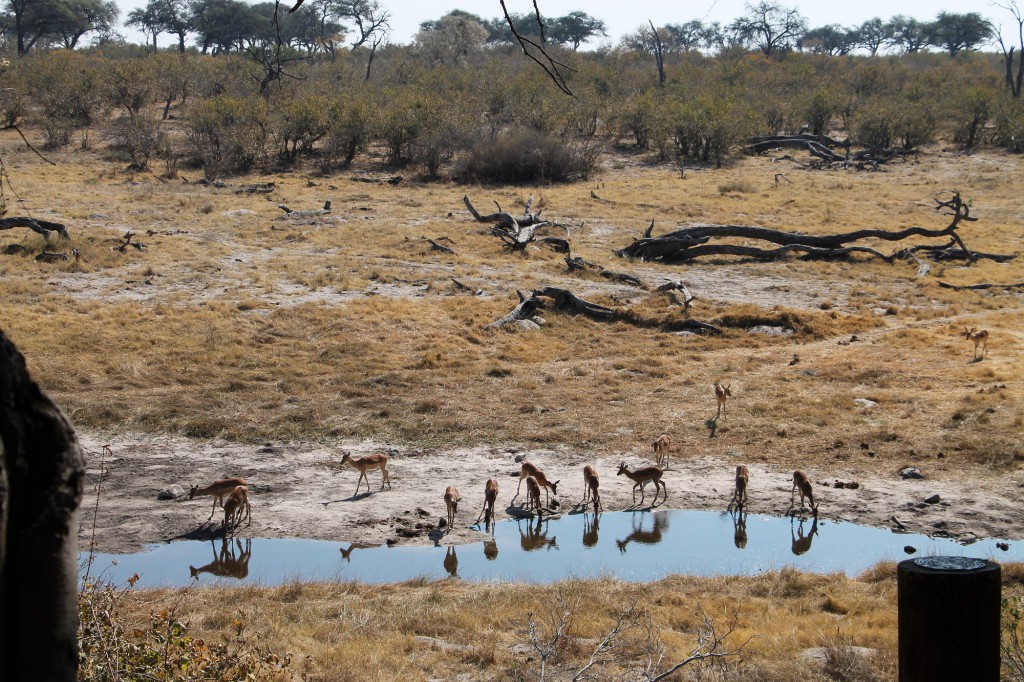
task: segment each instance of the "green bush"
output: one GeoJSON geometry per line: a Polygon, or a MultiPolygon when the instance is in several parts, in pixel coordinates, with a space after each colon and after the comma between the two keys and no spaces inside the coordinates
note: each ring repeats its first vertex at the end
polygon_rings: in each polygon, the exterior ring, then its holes
{"type": "Polygon", "coordinates": [[[481,141],[474,145],[456,172],[456,177],[463,182],[501,183],[566,182],[589,177],[595,170],[598,152],[596,148],[580,142],[567,142],[553,136],[540,133],[534,130],[522,129],[508,133],[492,141],[481,141]]]}
{"type": "Polygon", "coordinates": [[[323,143],[321,169],[326,173],[337,165],[347,166],[351,164],[358,152],[365,148],[372,136],[373,124],[376,114],[375,109],[369,101],[362,97],[339,96],[331,99],[327,106],[327,124],[326,133],[323,143]]]}
{"type": "Polygon", "coordinates": [[[992,137],[993,143],[1012,153],[1021,153],[1024,149],[1024,101],[1018,98],[1012,98],[1007,97],[997,105],[997,114],[995,118],[996,122],[992,137]]]}
{"type": "Polygon", "coordinates": [[[706,163],[714,161],[719,168],[725,156],[733,145],[751,134],[753,114],[748,106],[731,97],[703,95],[688,102],[681,103],[671,115],[671,130],[678,164],[682,165],[688,160],[698,160],[706,163]]]}
{"type": "Polygon", "coordinates": [[[275,119],[277,137],[281,145],[280,154],[285,160],[294,161],[300,153],[307,153],[311,151],[314,144],[326,135],[328,131],[329,102],[324,96],[306,93],[289,98],[284,105],[277,108],[275,119]]]}
{"type": "Polygon", "coordinates": [[[217,96],[197,103],[193,108],[186,124],[186,134],[192,155],[201,162],[207,179],[215,179],[226,173],[247,171],[265,160],[268,135],[268,126],[266,106],[263,100],[258,98],[241,99],[225,96],[217,96]]]}
{"type": "Polygon", "coordinates": [[[100,75],[104,65],[96,58],[88,58],[76,52],[62,50],[21,59],[25,80],[24,85],[32,95],[37,106],[32,121],[43,130],[47,149],[67,146],[73,133],[92,124],[102,109],[103,100],[100,75]]]}

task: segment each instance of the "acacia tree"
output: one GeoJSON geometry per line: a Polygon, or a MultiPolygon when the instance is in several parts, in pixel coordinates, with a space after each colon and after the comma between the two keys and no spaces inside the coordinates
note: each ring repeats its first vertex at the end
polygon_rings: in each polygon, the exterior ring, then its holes
{"type": "Polygon", "coordinates": [[[854,32],[837,24],[833,24],[812,29],[805,32],[798,43],[799,49],[816,54],[822,54],[831,56],[846,55],[857,46],[857,36],[854,32]]]}
{"type": "Polygon", "coordinates": [[[886,31],[888,35],[886,41],[887,45],[896,49],[904,54],[912,54],[920,51],[929,45],[928,25],[913,18],[897,14],[886,23],[886,31]]]}
{"type": "Polygon", "coordinates": [[[564,44],[571,44],[574,51],[578,49],[579,45],[596,36],[607,36],[605,22],[580,11],[573,11],[566,15],[553,20],[547,36],[552,42],[564,44]]]}
{"type": "Polygon", "coordinates": [[[856,39],[856,46],[861,47],[867,50],[871,56],[875,56],[879,50],[886,42],[889,38],[888,27],[880,18],[873,18],[864,22],[853,31],[856,39]]]}
{"type": "Polygon", "coordinates": [[[738,18],[729,26],[729,30],[740,44],[754,44],[766,57],[792,46],[803,34],[807,29],[807,21],[796,8],[788,8],[766,0],[762,0],[755,5],[747,2],[745,15],[738,18]]]}
{"type": "Polygon", "coordinates": [[[992,39],[993,29],[991,23],[976,12],[961,14],[941,12],[933,23],[929,25],[929,43],[942,48],[952,57],[962,51],[973,51],[986,44],[992,39]]]}

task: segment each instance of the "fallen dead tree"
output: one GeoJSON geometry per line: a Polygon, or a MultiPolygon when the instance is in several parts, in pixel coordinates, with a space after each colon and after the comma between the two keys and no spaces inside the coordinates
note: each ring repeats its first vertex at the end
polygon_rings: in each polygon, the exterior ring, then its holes
{"type": "Polygon", "coordinates": [[[537,229],[549,226],[563,227],[568,232],[566,227],[540,219],[540,211],[531,212],[534,197],[530,196],[525,206],[523,215],[517,217],[506,211],[495,201],[499,212],[485,215],[479,213],[470,200],[467,194],[462,197],[466,206],[477,222],[490,223],[492,233],[500,238],[514,251],[522,251],[530,244],[536,241],[547,244],[557,252],[567,253],[571,250],[567,239],[552,237],[542,237],[536,234],[537,229]]]}
{"type": "MultiPolygon", "coordinates": [[[[869,165],[875,169],[882,164],[904,154],[901,150],[869,148],[853,153],[851,139],[839,140],[825,136],[818,136],[805,134],[782,136],[759,136],[751,138],[743,151],[748,154],[759,155],[771,150],[791,148],[805,149],[810,155],[820,160],[819,167],[823,165],[830,167],[865,167],[869,165]],[[842,148],[843,153],[833,151],[842,148]]],[[[784,156],[779,159],[789,159],[801,163],[792,157],[784,156]]]]}
{"type": "Polygon", "coordinates": [[[60,223],[26,217],[0,218],[0,230],[5,230],[20,227],[28,228],[40,234],[47,239],[52,232],[57,232],[63,239],[71,239],[67,231],[65,225],[60,223]]]}
{"type": "Polygon", "coordinates": [[[584,300],[564,288],[546,287],[535,291],[528,297],[522,291],[516,290],[520,302],[514,309],[501,318],[485,326],[484,329],[498,329],[514,323],[522,322],[533,323],[530,328],[535,328],[540,322],[536,314],[541,310],[553,310],[573,315],[581,315],[597,321],[608,322],[620,321],[639,326],[650,327],[657,326],[669,331],[688,331],[699,334],[721,334],[721,329],[713,325],[695,320],[686,319],[668,324],[656,323],[641,319],[631,314],[584,300]]]}
{"type": "Polygon", "coordinates": [[[618,256],[649,261],[659,260],[670,263],[688,262],[702,257],[733,256],[755,260],[776,260],[794,253],[800,254],[805,258],[839,258],[858,253],[869,255],[890,262],[921,250],[936,259],[961,258],[972,261],[983,258],[1003,261],[1013,259],[1012,255],[979,253],[969,250],[956,230],[963,221],[972,222],[977,219],[970,216],[969,207],[955,191],[949,200],[941,201],[936,197],[936,210],[946,209],[951,217],[951,223],[941,230],[913,227],[900,230],[862,229],[844,233],[827,235],[812,235],[744,225],[701,225],[674,231],[659,237],[650,237],[651,228],[647,230],[646,236],[615,252],[618,256]],[[951,242],[943,247],[920,245],[886,254],[874,248],[850,244],[865,239],[900,241],[911,237],[950,238],[951,242]],[[743,244],[711,242],[723,238],[735,238],[777,244],[777,249],[743,244]]]}

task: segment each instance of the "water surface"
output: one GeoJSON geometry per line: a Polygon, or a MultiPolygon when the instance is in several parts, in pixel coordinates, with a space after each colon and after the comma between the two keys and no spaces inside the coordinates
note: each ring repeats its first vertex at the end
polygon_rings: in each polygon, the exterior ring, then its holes
{"type": "Polygon", "coordinates": [[[138,572],[141,587],[164,587],[214,583],[276,585],[292,581],[347,580],[376,583],[454,576],[464,579],[549,583],[573,577],[584,578],[612,576],[629,581],[648,582],[672,574],[715,575],[753,575],[790,566],[804,572],[859,574],[880,561],[932,555],[966,556],[1006,561],[1024,561],[1024,543],[1010,542],[1008,551],[998,548],[996,539],[984,539],[965,547],[952,540],[894,532],[850,523],[792,519],[762,515],[738,515],[703,511],[670,510],[567,515],[553,520],[513,520],[496,523],[491,534],[480,531],[480,542],[450,546],[441,535],[434,546],[372,546],[328,541],[234,537],[225,541],[182,541],[149,546],[145,551],[130,555],[96,554],[91,572],[118,584],[138,572]]]}

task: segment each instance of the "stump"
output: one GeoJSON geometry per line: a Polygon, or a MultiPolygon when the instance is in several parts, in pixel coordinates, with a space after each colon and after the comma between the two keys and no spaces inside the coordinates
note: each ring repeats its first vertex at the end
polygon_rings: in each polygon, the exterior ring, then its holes
{"type": "Polygon", "coordinates": [[[1001,572],[999,564],[990,561],[961,557],[926,557],[901,561],[897,569],[899,682],[961,682],[968,679],[977,682],[997,682],[1000,678],[1000,640],[1001,572]]]}

